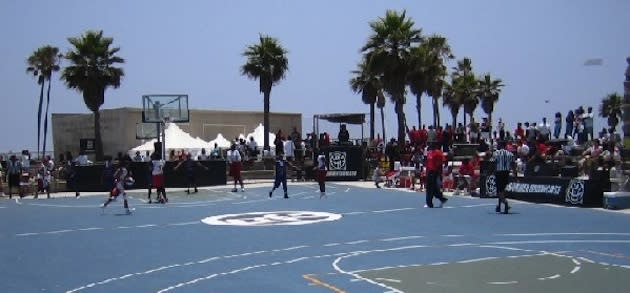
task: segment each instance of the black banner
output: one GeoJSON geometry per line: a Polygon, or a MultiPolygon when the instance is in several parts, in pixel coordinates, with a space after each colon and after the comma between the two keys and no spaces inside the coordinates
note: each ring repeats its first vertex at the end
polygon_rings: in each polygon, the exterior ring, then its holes
{"type": "MultiPolygon", "coordinates": [[[[532,177],[510,177],[510,181],[506,188],[506,197],[533,202],[586,206],[602,206],[604,186],[601,180],[593,180],[563,177],[555,177],[536,176],[532,177]]],[[[496,180],[494,175],[489,175],[480,177],[480,197],[496,197],[496,180]]]]}
{"type": "MultiPolygon", "coordinates": [[[[198,186],[204,186],[225,185],[227,182],[226,165],[226,161],[222,160],[210,160],[208,161],[198,161],[204,166],[208,168],[208,170],[199,167],[195,167],[195,179],[198,186]]],[[[104,165],[93,165],[91,166],[80,166],[76,167],[77,177],[76,183],[79,191],[105,191],[105,187],[102,181],[102,176],[104,165]]],[[[133,174],[135,181],[134,185],[127,189],[141,189],[146,188],[151,179],[148,167],[148,162],[131,162],[128,167],[129,171],[133,174]]],[[[166,187],[187,187],[187,178],[183,167],[177,171],[173,170],[178,162],[172,162],[168,161],[164,168],[165,183],[166,187]]]]}
{"type": "Polygon", "coordinates": [[[358,180],[363,178],[363,165],[364,161],[361,147],[355,146],[331,146],[321,151],[323,151],[327,161],[328,169],[326,180],[335,181],[343,181],[358,180]]]}

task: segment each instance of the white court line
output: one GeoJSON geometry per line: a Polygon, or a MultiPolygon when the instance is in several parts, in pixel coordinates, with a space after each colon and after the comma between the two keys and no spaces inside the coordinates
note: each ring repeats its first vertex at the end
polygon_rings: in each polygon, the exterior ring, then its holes
{"type": "Polygon", "coordinates": [[[79,231],[89,231],[102,230],[105,228],[95,227],[92,227],[88,228],[84,228],[76,229],[79,231]]]}
{"type": "Polygon", "coordinates": [[[398,211],[413,210],[417,208],[412,208],[410,207],[408,208],[390,209],[386,210],[382,210],[370,211],[373,213],[383,213],[394,212],[398,211]]]}
{"type": "Polygon", "coordinates": [[[499,257],[483,257],[485,258],[480,258],[467,260],[459,261],[456,263],[464,264],[468,263],[479,262],[484,261],[497,259],[499,257]]]}
{"type": "Polygon", "coordinates": [[[581,267],[579,266],[575,266],[577,267],[574,267],[572,271],[571,270],[570,274],[574,274],[579,271],[581,267]]]}
{"type": "Polygon", "coordinates": [[[375,280],[384,281],[388,282],[401,283],[401,280],[394,279],[384,278],[375,278],[375,280]]]}
{"type": "Polygon", "coordinates": [[[73,230],[58,230],[56,231],[45,232],[42,234],[57,234],[71,232],[75,231],[73,230]]]}
{"type": "Polygon", "coordinates": [[[513,241],[495,242],[491,242],[488,244],[505,245],[528,244],[542,244],[565,243],[630,243],[630,240],[586,240],[581,239],[577,240],[544,240],[522,241],[513,241]]]}
{"type": "Polygon", "coordinates": [[[539,278],[537,279],[542,281],[545,280],[550,280],[559,278],[562,275],[557,274],[552,276],[539,278]]]}
{"type": "Polygon", "coordinates": [[[327,243],[329,244],[325,244],[322,246],[327,247],[331,247],[341,245],[340,243],[327,243]]]}
{"type": "Polygon", "coordinates": [[[16,236],[20,237],[25,236],[29,236],[38,235],[41,233],[19,233],[21,234],[16,234],[16,236]]]}
{"type": "Polygon", "coordinates": [[[356,240],[358,241],[345,242],[344,244],[352,245],[357,244],[369,242],[369,240],[356,240]]]}
{"type": "Polygon", "coordinates": [[[540,236],[557,236],[578,235],[607,235],[626,236],[630,236],[630,233],[616,233],[612,232],[608,233],[609,232],[603,233],[596,232],[590,233],[585,233],[572,232],[568,233],[528,233],[506,234],[493,234],[496,236],[521,236],[525,237],[540,236]]]}
{"type": "Polygon", "coordinates": [[[346,213],[341,213],[344,215],[355,215],[369,213],[367,212],[350,212],[346,213]]]}
{"type": "Polygon", "coordinates": [[[200,224],[203,222],[199,221],[193,221],[189,222],[175,223],[167,224],[167,226],[180,226],[191,225],[200,224]]]}
{"type": "Polygon", "coordinates": [[[516,284],[519,282],[517,281],[499,281],[495,282],[487,282],[487,284],[496,285],[505,285],[516,284]]]}
{"type": "Polygon", "coordinates": [[[461,207],[467,208],[480,207],[491,206],[495,206],[495,204],[477,204],[473,205],[466,205],[461,207]]]}
{"type": "Polygon", "coordinates": [[[415,239],[422,238],[425,236],[408,236],[404,237],[398,237],[392,238],[380,239],[377,241],[385,241],[383,242],[396,241],[404,240],[415,239]]]}

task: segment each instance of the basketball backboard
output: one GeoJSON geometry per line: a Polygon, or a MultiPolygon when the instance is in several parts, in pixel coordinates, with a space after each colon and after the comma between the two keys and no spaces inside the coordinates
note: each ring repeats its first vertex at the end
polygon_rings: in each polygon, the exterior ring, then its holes
{"type": "Polygon", "coordinates": [[[158,125],[155,124],[157,123],[136,123],[136,139],[145,139],[145,140],[158,138],[158,125]]]}
{"type": "Polygon", "coordinates": [[[158,95],[142,95],[143,105],[143,109],[142,118],[144,123],[161,123],[165,122],[182,123],[189,122],[188,95],[182,94],[162,94],[158,95]]]}

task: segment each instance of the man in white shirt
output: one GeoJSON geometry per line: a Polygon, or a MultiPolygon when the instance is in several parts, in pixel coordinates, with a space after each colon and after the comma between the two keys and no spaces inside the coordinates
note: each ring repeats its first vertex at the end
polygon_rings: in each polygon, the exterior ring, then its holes
{"type": "Polygon", "coordinates": [[[252,135],[247,143],[247,149],[251,157],[257,157],[258,153],[258,146],[252,135]]]}
{"type": "Polygon", "coordinates": [[[289,139],[288,139],[283,142],[284,148],[283,146],[285,156],[287,161],[292,162],[294,157],[295,147],[295,145],[293,141],[289,139]]]}
{"type": "Polygon", "coordinates": [[[550,138],[551,130],[550,126],[547,122],[546,118],[544,117],[543,116],[542,123],[538,126],[538,130],[540,134],[545,141],[548,141],[550,138]]]}
{"type": "Polygon", "coordinates": [[[589,141],[594,139],[593,124],[594,115],[592,111],[593,111],[592,107],[588,107],[587,112],[582,115],[582,119],[584,127],[584,137],[589,141]]]}

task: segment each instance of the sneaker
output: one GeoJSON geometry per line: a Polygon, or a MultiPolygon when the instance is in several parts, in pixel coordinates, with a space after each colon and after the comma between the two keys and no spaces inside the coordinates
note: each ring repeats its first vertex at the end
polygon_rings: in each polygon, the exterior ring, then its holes
{"type": "Polygon", "coordinates": [[[511,207],[506,205],[505,209],[503,213],[506,214],[508,214],[508,212],[511,208],[511,207]]]}
{"type": "Polygon", "coordinates": [[[285,199],[288,199],[289,197],[287,193],[285,193],[284,196],[285,199]]]}
{"type": "Polygon", "coordinates": [[[188,190],[185,191],[187,192],[185,193],[190,194],[190,191],[188,190]]]}
{"type": "Polygon", "coordinates": [[[132,212],[136,209],[134,208],[127,208],[126,210],[126,214],[128,215],[132,214],[132,212]]]}
{"type": "Polygon", "coordinates": [[[198,189],[196,187],[194,190],[194,193],[198,193],[198,189]]]}
{"type": "Polygon", "coordinates": [[[272,191],[270,191],[268,195],[270,199],[272,196],[272,191]]]}
{"type": "Polygon", "coordinates": [[[441,207],[448,202],[448,198],[444,197],[443,196],[443,200],[440,201],[440,207],[441,207]]]}
{"type": "Polygon", "coordinates": [[[320,192],[320,198],[319,196],[320,199],[324,197],[325,196],[326,196],[325,192],[320,192]]]}
{"type": "Polygon", "coordinates": [[[232,192],[236,192],[239,191],[235,188],[234,188],[230,191],[232,192]]]}
{"type": "Polygon", "coordinates": [[[495,212],[500,213],[501,211],[500,205],[497,205],[495,208],[495,212]]]}
{"type": "Polygon", "coordinates": [[[433,208],[433,206],[429,206],[425,204],[424,207],[425,208],[433,208]]]}
{"type": "Polygon", "coordinates": [[[245,189],[243,188],[241,188],[241,192],[245,192],[245,189]]]}
{"type": "Polygon", "coordinates": [[[149,198],[148,204],[152,204],[152,200],[150,199],[149,198]]]}

